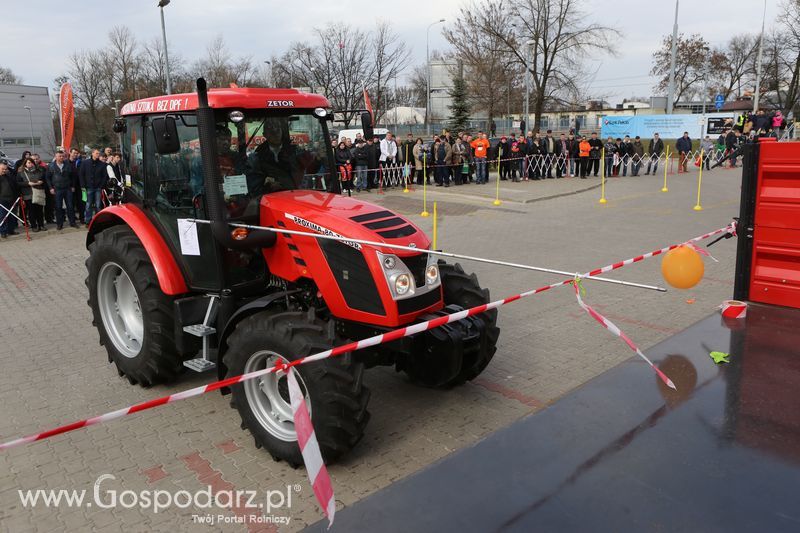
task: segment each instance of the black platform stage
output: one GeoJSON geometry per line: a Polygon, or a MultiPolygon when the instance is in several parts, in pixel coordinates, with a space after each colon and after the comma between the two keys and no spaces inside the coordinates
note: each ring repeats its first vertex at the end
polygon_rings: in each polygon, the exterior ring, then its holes
{"type": "MultiPolygon", "coordinates": [[[[596,378],[543,411],[525,418],[338,513],[332,531],[398,532],[577,531],[800,532],[800,310],[750,305],[746,320],[727,320],[716,313],[646,352],[677,385],[677,393],[665,388],[645,364],[635,357],[596,378]],[[709,356],[710,351],[730,352],[730,364],[715,364],[709,356]]],[[[324,532],[326,523],[320,522],[309,528],[324,532]]]]}

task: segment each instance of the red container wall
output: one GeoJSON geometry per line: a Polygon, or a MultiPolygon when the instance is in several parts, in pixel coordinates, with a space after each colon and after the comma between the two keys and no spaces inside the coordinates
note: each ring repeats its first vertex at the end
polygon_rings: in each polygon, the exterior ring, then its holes
{"type": "Polygon", "coordinates": [[[762,143],[760,148],[754,236],[750,288],[750,299],[755,302],[800,308],[800,143],[790,142],[779,143],[771,140],[762,143]]]}

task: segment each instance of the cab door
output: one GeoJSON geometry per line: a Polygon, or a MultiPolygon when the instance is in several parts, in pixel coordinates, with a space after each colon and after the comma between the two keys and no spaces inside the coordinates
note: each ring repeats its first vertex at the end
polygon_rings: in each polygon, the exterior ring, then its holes
{"type": "Polygon", "coordinates": [[[196,118],[193,114],[175,115],[180,142],[180,150],[173,154],[160,154],[156,152],[152,123],[153,116],[144,117],[142,127],[143,194],[146,211],[160,227],[161,231],[186,274],[188,283],[195,290],[216,291],[220,286],[217,262],[217,250],[209,226],[204,224],[194,224],[192,232],[196,231],[199,250],[182,247],[179,232],[179,219],[207,219],[203,199],[203,181],[196,118]]]}

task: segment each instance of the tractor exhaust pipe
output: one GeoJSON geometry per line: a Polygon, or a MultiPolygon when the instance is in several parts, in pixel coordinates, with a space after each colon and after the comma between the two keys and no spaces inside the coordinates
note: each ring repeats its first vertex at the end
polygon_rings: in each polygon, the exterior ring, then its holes
{"type": "Polygon", "coordinates": [[[224,199],[221,176],[219,171],[214,112],[208,103],[208,90],[206,82],[203,78],[198,78],[196,83],[198,99],[197,118],[198,133],[202,156],[202,164],[206,204],[213,236],[220,245],[233,249],[250,249],[271,247],[276,241],[277,233],[261,230],[251,231],[244,239],[236,240],[232,237],[227,214],[224,204],[224,199]]]}

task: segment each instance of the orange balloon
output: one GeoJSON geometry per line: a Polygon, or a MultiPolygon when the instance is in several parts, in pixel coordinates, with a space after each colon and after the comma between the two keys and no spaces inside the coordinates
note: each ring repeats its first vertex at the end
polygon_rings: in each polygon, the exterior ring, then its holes
{"type": "Polygon", "coordinates": [[[698,253],[690,247],[684,245],[667,252],[663,258],[661,268],[663,277],[667,283],[676,288],[681,289],[688,289],[693,287],[700,282],[704,274],[704,264],[702,259],[698,253]]]}

